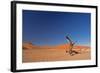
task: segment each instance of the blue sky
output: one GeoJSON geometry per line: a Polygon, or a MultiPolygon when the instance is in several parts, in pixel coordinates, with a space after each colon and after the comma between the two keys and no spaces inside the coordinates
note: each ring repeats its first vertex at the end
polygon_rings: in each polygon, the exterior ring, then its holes
{"type": "Polygon", "coordinates": [[[91,17],[90,13],[83,13],[67,12],[62,12],[40,11],[27,10],[23,10],[23,29],[22,27],[23,31],[23,42],[32,42],[33,44],[40,45],[56,45],[68,43],[68,42],[65,37],[67,36],[65,35],[69,35],[72,38],[75,43],[76,41],[76,44],[83,45],[90,45],[90,40],[91,34],[90,36],[91,30],[91,20],[90,22],[91,17]]]}

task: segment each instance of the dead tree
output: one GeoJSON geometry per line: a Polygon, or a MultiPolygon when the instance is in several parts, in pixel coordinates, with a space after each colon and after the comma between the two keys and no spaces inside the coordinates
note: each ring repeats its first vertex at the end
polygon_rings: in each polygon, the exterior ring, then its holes
{"type": "MultiPolygon", "coordinates": [[[[78,52],[73,50],[73,48],[75,44],[68,35],[67,37],[66,35],[66,38],[69,42],[70,46],[69,51],[69,53],[72,57],[74,54],[78,54],[78,52]]],[[[66,52],[67,54],[67,51],[66,52]]]]}

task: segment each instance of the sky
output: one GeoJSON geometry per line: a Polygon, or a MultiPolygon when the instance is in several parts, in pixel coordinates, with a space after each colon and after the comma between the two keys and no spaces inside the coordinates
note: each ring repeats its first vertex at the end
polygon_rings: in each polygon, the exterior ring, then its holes
{"type": "Polygon", "coordinates": [[[23,10],[23,19],[22,17],[23,21],[23,26],[22,31],[23,35],[22,39],[23,37],[23,42],[32,42],[32,44],[39,45],[58,45],[68,43],[68,40],[66,38],[67,35],[70,36],[70,37],[73,41],[74,42],[78,45],[84,45],[88,46],[90,45],[91,29],[91,14],[89,13],[84,13],[68,12],[62,12],[46,11],[41,11],[27,10],[23,10]]]}

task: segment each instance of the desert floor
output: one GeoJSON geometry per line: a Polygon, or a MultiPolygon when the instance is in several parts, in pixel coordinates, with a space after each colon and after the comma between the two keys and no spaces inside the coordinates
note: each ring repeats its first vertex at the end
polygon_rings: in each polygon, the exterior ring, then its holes
{"type": "Polygon", "coordinates": [[[40,49],[36,48],[34,49],[24,49],[22,55],[22,59],[23,57],[22,61],[25,63],[32,62],[40,62],[53,61],[61,61],[74,60],[86,60],[91,59],[90,49],[88,49],[84,50],[84,49],[78,52],[81,52],[79,54],[75,54],[74,56],[69,55],[69,53],[66,53],[66,49],[48,49],[46,48],[42,49],[44,48],[40,49]]]}

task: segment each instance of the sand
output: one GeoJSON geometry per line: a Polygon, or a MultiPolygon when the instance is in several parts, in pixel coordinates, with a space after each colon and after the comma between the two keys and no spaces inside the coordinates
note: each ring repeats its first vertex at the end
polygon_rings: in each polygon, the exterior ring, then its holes
{"type": "Polygon", "coordinates": [[[24,46],[25,50],[24,48],[22,52],[22,59],[23,57],[22,61],[25,63],[34,62],[42,62],[57,61],[65,61],[72,60],[70,61],[79,60],[86,60],[91,59],[91,55],[90,48],[89,47],[81,46],[76,46],[74,49],[74,50],[79,52],[79,54],[76,54],[72,56],[68,53],[66,53],[66,49],[68,52],[68,48],[69,47],[65,48],[64,49],[65,45],[61,46],[62,45],[58,46],[54,46],[56,47],[52,46],[52,47],[44,46],[40,47],[42,46],[32,46],[32,44],[29,45],[30,44],[25,44],[24,46]],[[27,47],[28,46],[28,49],[27,47]]]}

